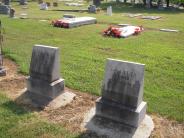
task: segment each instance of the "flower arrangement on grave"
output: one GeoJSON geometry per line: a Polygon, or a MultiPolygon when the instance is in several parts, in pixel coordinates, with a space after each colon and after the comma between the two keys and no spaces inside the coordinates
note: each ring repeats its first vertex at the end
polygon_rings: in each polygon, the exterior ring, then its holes
{"type": "Polygon", "coordinates": [[[144,30],[142,26],[133,26],[129,25],[127,26],[120,27],[118,26],[111,26],[107,29],[104,31],[103,30],[103,35],[106,36],[110,36],[118,38],[123,38],[121,37],[125,38],[128,37],[132,35],[136,35],[139,34],[144,30]]]}

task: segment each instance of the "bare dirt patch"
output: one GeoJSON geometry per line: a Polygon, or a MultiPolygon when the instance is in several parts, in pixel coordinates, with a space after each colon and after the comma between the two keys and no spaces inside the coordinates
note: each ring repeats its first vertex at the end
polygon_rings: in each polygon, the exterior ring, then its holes
{"type": "Polygon", "coordinates": [[[76,96],[74,100],[69,104],[64,107],[61,107],[57,109],[53,110],[45,110],[39,113],[45,117],[49,120],[56,123],[62,123],[62,125],[72,132],[74,131],[77,132],[83,131],[81,129],[81,124],[84,118],[85,113],[89,110],[90,110],[91,107],[95,105],[95,101],[97,97],[95,96],[84,93],[83,93],[66,88],[69,91],[71,91],[76,94],[76,96]]]}
{"type": "MultiPolygon", "coordinates": [[[[73,132],[82,132],[81,127],[80,123],[81,124],[84,118],[84,114],[92,107],[95,105],[95,100],[99,97],[84,93],[66,88],[66,90],[70,91],[76,94],[76,96],[73,101],[69,104],[63,107],[61,107],[57,109],[49,110],[46,108],[43,110],[38,112],[38,114],[42,117],[46,118],[49,122],[59,123],[70,131],[73,132]]],[[[4,64],[7,70],[7,76],[3,77],[0,77],[0,90],[6,92],[7,96],[14,100],[18,98],[23,92],[23,90],[26,86],[26,77],[22,75],[17,73],[18,72],[18,68],[15,63],[10,60],[6,59],[5,58],[4,63],[4,64]]],[[[158,115],[151,115],[153,119],[155,126],[155,128],[150,137],[153,138],[184,138],[184,123],[179,123],[175,121],[167,119],[158,115]]],[[[90,138],[99,137],[94,134],[90,133],[82,133],[80,137],[92,137],[90,138]]],[[[28,111],[33,110],[28,105],[28,111]]]]}
{"type": "Polygon", "coordinates": [[[13,61],[6,59],[4,59],[4,65],[7,71],[7,75],[2,77],[0,77],[0,90],[4,92],[6,92],[6,93],[10,98],[14,99],[21,94],[20,92],[24,87],[25,89],[25,85],[26,77],[22,75],[17,73],[18,71],[18,67],[13,61]]]}
{"type": "Polygon", "coordinates": [[[184,138],[184,123],[179,123],[173,120],[168,120],[168,119],[158,115],[151,115],[153,119],[155,127],[153,132],[152,133],[151,138],[184,138]]]}

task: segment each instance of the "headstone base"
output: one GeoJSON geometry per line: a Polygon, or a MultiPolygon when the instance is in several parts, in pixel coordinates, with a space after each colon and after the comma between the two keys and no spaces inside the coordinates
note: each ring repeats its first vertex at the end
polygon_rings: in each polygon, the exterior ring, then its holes
{"type": "Polygon", "coordinates": [[[129,125],[133,127],[138,127],[140,123],[141,123],[145,116],[146,112],[147,103],[145,102],[141,102],[141,104],[135,109],[130,108],[126,107],[121,104],[113,102],[112,101],[101,98],[99,98],[96,102],[96,115],[102,117],[116,121],[122,123],[129,125]]]}
{"type": "Polygon", "coordinates": [[[65,91],[59,95],[59,96],[54,99],[49,99],[48,97],[44,97],[40,95],[27,91],[27,89],[25,89],[21,91],[22,95],[17,98],[16,101],[18,104],[30,105],[29,106],[40,109],[52,110],[55,109],[65,106],[73,101],[73,100],[76,95],[73,93],[69,91],[65,91]]]}
{"type": "Polygon", "coordinates": [[[7,73],[5,68],[4,67],[0,67],[0,78],[2,76],[6,76],[7,73]]]}
{"type": "Polygon", "coordinates": [[[105,136],[109,138],[148,138],[151,134],[154,128],[154,124],[151,117],[147,115],[145,117],[141,123],[138,128],[133,127],[114,121],[97,116],[95,116],[95,108],[92,108],[86,115],[82,124],[82,128],[84,128],[91,132],[95,132],[99,137],[101,136],[105,136]]]}
{"type": "Polygon", "coordinates": [[[49,82],[38,79],[33,78],[29,77],[27,79],[27,90],[29,94],[29,95],[32,99],[33,102],[41,106],[45,106],[51,101],[57,97],[62,93],[64,92],[64,79],[59,79],[53,82],[49,83],[49,82]]]}

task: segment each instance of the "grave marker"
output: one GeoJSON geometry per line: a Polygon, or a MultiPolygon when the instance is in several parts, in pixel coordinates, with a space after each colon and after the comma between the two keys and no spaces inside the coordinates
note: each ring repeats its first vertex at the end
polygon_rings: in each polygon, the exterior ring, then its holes
{"type": "Polygon", "coordinates": [[[59,55],[59,48],[47,46],[39,45],[35,45],[33,48],[32,57],[30,67],[30,75],[27,80],[27,89],[29,93],[32,98],[33,102],[41,106],[43,105],[44,106],[54,99],[62,93],[64,92],[64,79],[60,78],[60,73],[59,66],[60,68],[59,55]]]}
{"type": "Polygon", "coordinates": [[[96,115],[99,116],[106,118],[135,127],[138,127],[142,120],[144,119],[146,111],[146,106],[147,106],[146,102],[142,101],[143,94],[144,78],[144,65],[142,64],[124,61],[111,59],[108,59],[107,62],[104,81],[103,80],[102,93],[102,98],[99,98],[96,103],[96,115]]]}

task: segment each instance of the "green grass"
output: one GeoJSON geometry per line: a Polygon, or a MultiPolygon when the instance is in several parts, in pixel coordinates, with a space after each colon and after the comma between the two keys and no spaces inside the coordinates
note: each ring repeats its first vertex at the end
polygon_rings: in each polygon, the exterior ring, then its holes
{"type": "Polygon", "coordinates": [[[62,126],[58,124],[54,124],[50,123],[45,120],[39,118],[36,114],[28,112],[14,103],[5,96],[1,94],[0,95],[0,137],[3,138],[31,138],[44,137],[51,138],[55,137],[62,138],[72,138],[77,137],[77,134],[72,134],[65,130],[62,126]]]}
{"type": "MultiPolygon", "coordinates": [[[[21,9],[15,2],[13,5],[16,10],[17,17],[21,12],[27,13],[30,18],[25,20],[17,19],[11,19],[5,16],[1,15],[0,16],[6,31],[5,38],[4,51],[6,56],[11,58],[19,65],[20,71],[25,74],[28,74],[32,48],[34,44],[41,44],[55,46],[60,48],[61,57],[61,72],[62,76],[65,80],[67,88],[68,87],[93,94],[100,95],[101,85],[103,78],[106,58],[112,58],[138,62],[146,64],[145,75],[144,100],[148,102],[148,112],[155,113],[180,121],[184,121],[184,12],[179,10],[173,11],[158,11],[154,9],[148,10],[127,5],[118,5],[111,3],[114,13],[112,17],[106,16],[104,11],[99,14],[77,13],[72,13],[78,16],[92,16],[97,18],[99,23],[94,25],[82,26],[77,28],[69,29],[54,28],[47,22],[40,22],[39,19],[47,19],[51,20],[59,18],[66,12],[46,11],[40,11],[36,3],[29,3],[29,9],[25,10],[21,9]],[[138,36],[134,36],[124,39],[108,38],[102,37],[101,32],[108,27],[112,23],[126,23],[136,25],[142,25],[146,28],[153,28],[155,29],[164,28],[178,29],[182,32],[176,33],[170,33],[153,30],[147,30],[138,36]],[[131,18],[121,15],[128,12],[136,13],[137,12],[147,15],[158,15],[163,17],[162,19],[153,21],[131,18]]],[[[68,8],[61,3],[59,8],[68,8]]],[[[102,7],[107,6],[107,4],[103,4],[102,7]]]]}

